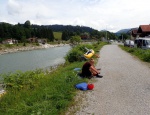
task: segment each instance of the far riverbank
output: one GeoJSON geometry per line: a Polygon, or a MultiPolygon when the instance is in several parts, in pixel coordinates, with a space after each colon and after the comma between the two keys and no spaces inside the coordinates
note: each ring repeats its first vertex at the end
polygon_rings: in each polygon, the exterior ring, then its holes
{"type": "Polygon", "coordinates": [[[18,47],[11,48],[1,49],[0,51],[0,55],[7,54],[8,53],[12,53],[24,51],[34,50],[47,48],[56,47],[60,47],[65,45],[69,45],[67,44],[57,44],[53,45],[49,44],[43,44],[45,45],[40,44],[39,46],[33,45],[18,47]]]}

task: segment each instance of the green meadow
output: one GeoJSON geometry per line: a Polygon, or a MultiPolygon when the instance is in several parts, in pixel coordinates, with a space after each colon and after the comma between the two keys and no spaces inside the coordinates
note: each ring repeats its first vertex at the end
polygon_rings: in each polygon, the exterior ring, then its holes
{"type": "Polygon", "coordinates": [[[61,40],[62,32],[53,32],[54,36],[55,39],[60,40],[61,40]]]}

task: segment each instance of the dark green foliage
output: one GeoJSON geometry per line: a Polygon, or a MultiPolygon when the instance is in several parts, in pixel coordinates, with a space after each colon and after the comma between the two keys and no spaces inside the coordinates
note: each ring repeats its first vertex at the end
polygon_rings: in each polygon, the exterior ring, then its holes
{"type": "Polygon", "coordinates": [[[74,62],[79,61],[81,57],[83,54],[82,52],[76,49],[71,50],[68,54],[67,53],[66,60],[70,62],[74,62]]]}
{"type": "Polygon", "coordinates": [[[36,36],[39,38],[47,38],[49,42],[50,41],[54,41],[54,36],[52,30],[48,28],[42,27],[43,28],[38,28],[37,32],[35,32],[36,36]]]}
{"type": "Polygon", "coordinates": [[[29,20],[28,20],[23,24],[19,24],[19,23],[15,25],[13,25],[6,23],[0,23],[0,38],[3,38],[3,40],[12,38],[20,41],[23,42],[25,41],[22,41],[22,37],[25,37],[25,39],[32,37],[45,38],[49,40],[50,41],[54,41],[54,38],[53,31],[49,28],[42,26],[38,26],[35,28],[32,26],[29,20]]]}
{"type": "Polygon", "coordinates": [[[61,39],[67,41],[70,37],[68,31],[64,31],[63,30],[61,39]]]}
{"type": "Polygon", "coordinates": [[[28,20],[24,23],[24,27],[29,29],[31,26],[31,24],[29,20],[28,20]]]}
{"type": "MultiPolygon", "coordinates": [[[[59,25],[41,25],[43,26],[37,25],[32,25],[28,19],[24,24],[21,24],[19,23],[15,25],[12,25],[8,23],[0,23],[0,38],[4,40],[7,39],[13,38],[14,39],[19,40],[19,42],[22,42],[22,36],[25,36],[26,39],[33,37],[42,38],[46,39],[51,42],[55,41],[54,40],[54,37],[53,32],[62,32],[62,34],[61,39],[67,41],[72,37],[77,35],[80,36],[84,33],[87,33],[88,35],[88,39],[92,39],[101,40],[101,38],[106,36],[106,32],[95,30],[91,28],[82,26],[77,26],[65,25],[67,26],[59,25]]],[[[115,34],[113,33],[107,32],[107,35],[109,39],[116,39],[115,34]]],[[[1,39],[0,42],[2,41],[1,39]]]]}
{"type": "Polygon", "coordinates": [[[12,33],[14,32],[12,32],[13,28],[13,25],[6,23],[0,23],[0,38],[5,38],[3,39],[8,38],[10,38],[12,33]]]}

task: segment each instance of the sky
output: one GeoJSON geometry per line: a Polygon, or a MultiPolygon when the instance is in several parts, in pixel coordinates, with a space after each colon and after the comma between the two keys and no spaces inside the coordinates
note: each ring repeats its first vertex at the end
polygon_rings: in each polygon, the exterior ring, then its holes
{"type": "Polygon", "coordinates": [[[150,0],[0,0],[0,22],[6,22],[12,24],[17,24],[19,23],[24,24],[28,19],[32,24],[43,25],[51,25],[56,24],[67,25],[71,25],[75,26],[77,25],[90,27],[99,31],[102,30],[107,30],[111,32],[116,32],[122,29],[125,29],[138,27],[141,25],[146,25],[150,24],[150,14],[149,16],[150,8],[150,0]]]}

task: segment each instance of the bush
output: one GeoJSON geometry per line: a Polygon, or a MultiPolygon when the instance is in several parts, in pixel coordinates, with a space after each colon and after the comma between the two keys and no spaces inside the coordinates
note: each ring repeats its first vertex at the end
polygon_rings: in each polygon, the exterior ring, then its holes
{"type": "Polygon", "coordinates": [[[134,52],[134,49],[129,49],[128,52],[130,53],[134,52]]]}
{"type": "Polygon", "coordinates": [[[25,88],[28,89],[32,89],[36,86],[38,82],[36,82],[44,76],[44,75],[43,71],[39,69],[40,70],[30,71],[24,72],[24,73],[20,71],[14,72],[16,73],[4,74],[2,75],[4,79],[5,85],[4,87],[7,89],[11,89],[20,90],[25,88]]]}
{"type": "Polygon", "coordinates": [[[86,48],[91,49],[93,49],[93,46],[90,44],[83,44],[81,45],[82,44],[78,45],[71,50],[70,49],[70,53],[69,51],[65,58],[67,60],[65,61],[71,62],[82,61],[84,59],[83,54],[87,51],[86,48]]]}
{"type": "Polygon", "coordinates": [[[150,50],[146,50],[143,54],[143,60],[147,62],[150,62],[150,50]]]}
{"type": "Polygon", "coordinates": [[[66,61],[73,62],[79,61],[82,54],[82,52],[76,49],[71,50],[69,53],[68,53],[66,57],[66,61]]]}

